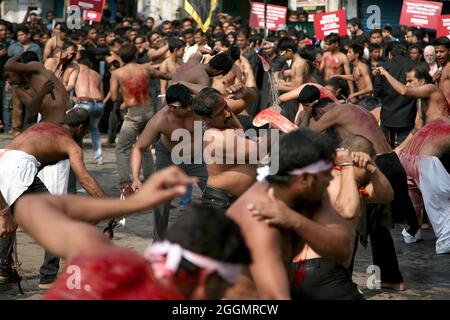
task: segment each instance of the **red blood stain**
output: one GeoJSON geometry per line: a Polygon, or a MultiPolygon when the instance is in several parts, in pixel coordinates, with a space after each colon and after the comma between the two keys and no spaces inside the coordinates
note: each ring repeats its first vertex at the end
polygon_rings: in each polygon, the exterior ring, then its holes
{"type": "Polygon", "coordinates": [[[61,136],[66,135],[65,131],[61,126],[51,123],[42,122],[34,125],[29,128],[30,132],[43,133],[49,133],[54,136],[61,136]]]}
{"type": "Polygon", "coordinates": [[[137,76],[133,76],[126,80],[124,84],[125,89],[128,93],[129,95],[133,97],[137,105],[138,104],[144,104],[149,98],[148,78],[146,76],[138,75],[137,76]]]}

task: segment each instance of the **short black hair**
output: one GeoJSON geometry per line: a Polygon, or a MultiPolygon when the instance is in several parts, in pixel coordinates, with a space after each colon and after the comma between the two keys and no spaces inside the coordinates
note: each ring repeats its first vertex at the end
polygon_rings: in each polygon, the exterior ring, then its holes
{"type": "Polygon", "coordinates": [[[109,64],[109,68],[113,67],[117,69],[120,68],[120,62],[116,60],[114,60],[109,64]]]}
{"type": "Polygon", "coordinates": [[[237,36],[243,36],[247,39],[249,39],[250,35],[250,34],[247,28],[239,28],[236,33],[237,33],[237,36]]]}
{"type": "Polygon", "coordinates": [[[376,155],[377,154],[373,143],[365,137],[360,135],[350,135],[341,142],[340,147],[348,149],[353,152],[363,152],[369,154],[369,156],[373,159],[375,159],[376,155]]]}
{"type": "Polygon", "coordinates": [[[228,53],[233,61],[236,61],[240,59],[241,51],[239,47],[236,45],[234,45],[229,48],[228,53]]]}
{"type": "Polygon", "coordinates": [[[90,121],[90,113],[86,110],[82,108],[73,108],[67,112],[64,116],[64,124],[68,125],[70,127],[76,127],[82,125],[86,127],[89,127],[90,121]]]}
{"type": "Polygon", "coordinates": [[[423,37],[422,31],[419,29],[415,27],[411,27],[407,30],[410,31],[411,31],[412,35],[417,37],[418,40],[421,41],[423,37]]]}
{"type": "Polygon", "coordinates": [[[290,132],[281,136],[279,143],[279,171],[274,175],[270,175],[266,178],[268,182],[278,184],[289,184],[295,176],[288,175],[290,171],[304,167],[320,160],[331,161],[335,150],[335,144],[329,137],[313,131],[307,128],[301,128],[290,132]]]}
{"type": "Polygon", "coordinates": [[[182,33],[183,36],[187,34],[194,34],[194,29],[192,28],[188,28],[190,29],[187,29],[184,31],[182,33]]]}
{"type": "Polygon", "coordinates": [[[416,66],[409,67],[407,70],[407,72],[414,72],[414,77],[420,80],[420,79],[424,79],[425,81],[425,83],[429,84],[433,82],[432,78],[430,75],[428,70],[423,66],[419,65],[414,65],[416,66]]]}
{"type": "Polygon", "coordinates": [[[324,42],[325,41],[329,44],[337,43],[340,44],[340,36],[336,33],[332,33],[328,35],[324,38],[324,42]]]}
{"type": "Polygon", "coordinates": [[[16,35],[20,32],[22,32],[26,34],[29,34],[30,32],[29,28],[25,25],[19,25],[16,30],[16,35]]]}
{"type": "Polygon", "coordinates": [[[358,43],[355,42],[355,43],[350,44],[349,48],[351,48],[354,52],[354,53],[358,54],[360,59],[363,57],[364,51],[364,47],[358,43]]]}
{"type": "Polygon", "coordinates": [[[37,54],[35,52],[31,51],[24,51],[20,56],[18,60],[19,63],[24,63],[35,62],[39,62],[39,58],[37,54]]]}
{"type": "Polygon", "coordinates": [[[373,52],[372,51],[377,49],[381,49],[381,46],[377,44],[369,44],[369,52],[373,52]]]}
{"type": "Polygon", "coordinates": [[[418,53],[423,53],[423,50],[421,45],[417,44],[411,44],[408,48],[408,54],[412,49],[416,49],[420,52],[418,53]]]}
{"type": "Polygon", "coordinates": [[[393,30],[392,26],[389,24],[385,24],[387,25],[384,25],[382,30],[385,31],[386,31],[392,34],[393,30]]]}
{"type": "Polygon", "coordinates": [[[65,41],[63,45],[63,50],[65,50],[71,47],[73,47],[75,50],[76,51],[78,50],[78,46],[74,43],[70,41],[65,41]]]}
{"type": "Polygon", "coordinates": [[[125,44],[119,49],[118,54],[121,58],[124,63],[129,63],[136,59],[137,49],[135,45],[133,44],[125,44]]]}
{"type": "Polygon", "coordinates": [[[197,96],[195,96],[192,102],[192,106],[195,113],[201,116],[207,117],[211,117],[213,110],[213,106],[216,106],[223,98],[219,91],[215,89],[210,87],[205,87],[207,88],[202,89],[197,96]]]}
{"type": "Polygon", "coordinates": [[[312,85],[305,85],[298,95],[298,102],[303,103],[311,103],[319,99],[320,99],[320,91],[316,86],[312,85]]]}
{"type": "Polygon", "coordinates": [[[370,32],[369,37],[370,37],[374,34],[380,34],[380,36],[382,36],[382,32],[381,29],[375,29],[370,32]]]}
{"type": "Polygon", "coordinates": [[[352,19],[348,20],[348,24],[352,25],[353,26],[358,26],[359,29],[362,29],[362,25],[360,19],[355,17],[356,18],[350,18],[352,19]]]}
{"type": "Polygon", "coordinates": [[[433,43],[434,46],[444,46],[448,49],[450,49],[450,39],[448,37],[444,36],[443,37],[439,37],[434,40],[433,43]]]}
{"type": "Polygon", "coordinates": [[[167,104],[169,105],[176,102],[180,102],[181,103],[181,107],[184,108],[191,104],[193,99],[190,90],[185,86],[181,84],[175,84],[168,87],[166,92],[166,96],[165,96],[167,104]]]}
{"type": "Polygon", "coordinates": [[[298,48],[298,47],[297,43],[295,41],[289,37],[284,37],[280,39],[278,43],[277,48],[280,51],[291,50],[294,52],[296,52],[298,48]]]}
{"type": "Polygon", "coordinates": [[[174,37],[173,37],[169,39],[169,49],[172,54],[176,49],[177,49],[185,47],[186,43],[182,40],[178,38],[174,37]]]}
{"type": "Polygon", "coordinates": [[[220,71],[222,71],[222,74],[226,74],[232,69],[233,63],[233,62],[229,55],[225,53],[220,53],[215,56],[210,60],[209,65],[211,68],[220,71]]]}
{"type": "Polygon", "coordinates": [[[188,209],[186,214],[181,215],[168,230],[165,238],[172,243],[180,245],[184,249],[220,261],[230,263],[247,265],[251,263],[251,255],[244,238],[239,227],[233,220],[226,216],[225,211],[207,206],[197,205],[191,205],[188,209]]]}
{"type": "Polygon", "coordinates": [[[405,54],[405,46],[397,42],[392,44],[391,51],[392,56],[404,56],[405,54]]]}

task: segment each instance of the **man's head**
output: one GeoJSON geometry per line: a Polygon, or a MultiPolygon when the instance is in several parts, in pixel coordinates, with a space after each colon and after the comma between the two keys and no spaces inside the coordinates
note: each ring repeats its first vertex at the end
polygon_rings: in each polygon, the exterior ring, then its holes
{"type": "Polygon", "coordinates": [[[154,18],[152,17],[147,17],[145,22],[148,29],[151,30],[154,28],[155,22],[154,18]]]}
{"type": "Polygon", "coordinates": [[[49,23],[53,21],[54,17],[54,12],[51,10],[49,10],[46,14],[46,18],[49,23]]]}
{"type": "Polygon", "coordinates": [[[361,59],[364,53],[364,47],[361,45],[357,43],[355,43],[350,45],[347,54],[347,56],[350,62],[353,63],[358,60],[361,59]]]}
{"type": "Polygon", "coordinates": [[[192,115],[192,102],[193,98],[192,98],[190,90],[186,86],[179,84],[176,84],[169,86],[166,92],[166,97],[165,95],[167,105],[169,106],[169,110],[174,113],[178,117],[188,117],[192,115]]]}
{"type": "Polygon", "coordinates": [[[161,31],[163,35],[168,37],[172,35],[173,28],[172,23],[171,21],[165,20],[161,25],[161,31]]]}
{"type": "Polygon", "coordinates": [[[27,44],[29,41],[30,31],[29,33],[29,28],[25,26],[19,26],[16,31],[17,41],[22,44],[27,44]]]}
{"type": "Polygon", "coordinates": [[[138,51],[144,50],[145,46],[144,48],[145,42],[146,40],[144,36],[138,36],[136,37],[135,37],[133,42],[136,47],[138,51]]]}
{"type": "Polygon", "coordinates": [[[294,56],[297,51],[297,45],[296,41],[295,41],[289,37],[284,37],[278,42],[277,49],[278,54],[285,60],[289,60],[293,59],[294,56]]]}
{"type": "Polygon", "coordinates": [[[418,43],[418,42],[422,40],[422,32],[417,28],[411,27],[413,28],[409,28],[406,34],[406,41],[410,44],[418,43]]]}
{"type": "Polygon", "coordinates": [[[116,36],[115,32],[111,31],[107,31],[105,34],[106,44],[109,45],[116,37],[116,36]]]}
{"type": "Polygon", "coordinates": [[[159,48],[163,45],[163,41],[161,36],[158,31],[152,31],[148,36],[148,38],[147,38],[149,42],[151,47],[155,48],[159,48]]]}
{"type": "Polygon", "coordinates": [[[383,38],[387,40],[391,40],[393,32],[392,26],[388,24],[387,24],[383,26],[382,32],[383,38]]]}
{"type": "MultiPolygon", "coordinates": [[[[30,79],[31,78],[23,75],[25,74],[18,72],[6,72],[5,70],[5,76],[9,81],[11,84],[21,86],[21,85],[25,85],[30,79]]],[[[18,60],[19,63],[22,63],[39,62],[39,58],[35,52],[31,51],[24,51],[20,56],[18,60]]]]}
{"type": "Polygon", "coordinates": [[[0,22],[0,41],[4,40],[5,38],[6,40],[7,34],[7,26],[5,22],[1,21],[0,22]]]}
{"type": "Polygon", "coordinates": [[[347,99],[349,94],[349,89],[347,81],[341,78],[337,77],[331,77],[330,79],[326,81],[326,86],[335,96],[338,99],[344,98],[347,99]]]}
{"type": "Polygon", "coordinates": [[[187,17],[185,18],[181,21],[181,27],[182,31],[188,30],[189,29],[193,29],[193,22],[191,18],[187,17]]]}
{"type": "Polygon", "coordinates": [[[435,59],[436,57],[435,52],[435,48],[431,45],[429,45],[424,48],[424,58],[427,63],[427,64],[431,65],[435,63],[435,59]]]}
{"type": "Polygon", "coordinates": [[[340,42],[340,37],[339,35],[335,33],[330,33],[332,34],[327,35],[324,40],[325,46],[327,47],[327,51],[332,52],[337,52],[335,51],[339,50],[340,42]]]}
{"type": "Polygon", "coordinates": [[[137,49],[135,45],[133,44],[125,44],[119,49],[118,54],[122,60],[125,64],[132,62],[136,59],[137,49]]]}
{"type": "MultiPolygon", "coordinates": [[[[351,135],[342,141],[340,147],[345,148],[353,152],[363,152],[367,154],[375,161],[376,157],[376,151],[372,142],[363,136],[359,135],[351,135]]],[[[354,166],[355,177],[357,182],[359,186],[365,186],[369,183],[370,179],[370,175],[368,171],[364,169],[354,166]]]]}
{"type": "Polygon", "coordinates": [[[78,47],[75,43],[69,41],[65,41],[63,47],[63,53],[61,57],[63,59],[73,59],[77,55],[78,47]]]}
{"type": "Polygon", "coordinates": [[[120,39],[113,39],[109,44],[110,51],[117,54],[122,46],[122,43],[120,39]]]}
{"type": "Polygon", "coordinates": [[[90,125],[90,115],[88,111],[82,108],[74,108],[65,114],[64,119],[64,124],[69,128],[71,135],[76,142],[81,142],[84,136],[88,133],[90,125]]]}
{"type": "Polygon", "coordinates": [[[357,18],[353,18],[348,21],[347,28],[351,35],[353,36],[357,35],[358,31],[359,33],[361,29],[362,31],[362,26],[360,20],[357,18]]]}
{"type": "Polygon", "coordinates": [[[213,77],[222,75],[226,75],[231,69],[233,65],[233,62],[229,55],[225,53],[220,53],[213,57],[208,64],[208,67],[206,71],[210,77],[213,77]]]}
{"type": "Polygon", "coordinates": [[[194,34],[194,40],[196,44],[201,45],[205,44],[206,42],[206,37],[204,32],[200,29],[200,28],[196,30],[194,34]]]}
{"type": "Polygon", "coordinates": [[[88,27],[86,28],[87,32],[86,38],[91,41],[95,42],[97,35],[97,30],[93,27],[88,27]]]}
{"type": "Polygon", "coordinates": [[[370,43],[376,44],[381,46],[381,45],[383,41],[382,31],[379,29],[375,29],[370,32],[370,38],[369,36],[370,43]]]}
{"type": "Polygon", "coordinates": [[[432,79],[427,69],[420,65],[418,66],[414,66],[409,68],[406,73],[406,86],[409,87],[418,87],[423,85],[426,84],[432,83],[432,79]]]}
{"type": "Polygon", "coordinates": [[[415,62],[421,62],[423,54],[421,46],[417,44],[413,44],[409,46],[408,50],[408,54],[409,58],[415,62]]]}
{"type": "Polygon", "coordinates": [[[251,263],[251,255],[240,230],[237,224],[225,215],[222,210],[196,205],[190,207],[187,214],[180,217],[169,229],[166,236],[166,242],[157,243],[146,250],[145,256],[151,262],[154,269],[164,269],[173,276],[177,287],[185,297],[191,300],[220,299],[224,296],[226,290],[237,282],[241,267],[251,263]]]}
{"type": "Polygon", "coordinates": [[[249,45],[249,33],[248,29],[244,28],[240,28],[237,33],[237,43],[238,45],[241,50],[245,50],[249,45]]]}
{"type": "Polygon", "coordinates": [[[184,41],[190,46],[196,45],[195,44],[194,33],[194,29],[191,28],[189,29],[184,30],[182,34],[183,36],[184,41]]]}
{"type": "Polygon", "coordinates": [[[375,44],[370,44],[369,47],[369,55],[372,60],[377,61],[380,59],[381,55],[381,48],[379,45],[375,44]]]}
{"type": "Polygon", "coordinates": [[[203,88],[200,92],[193,100],[192,105],[193,109],[196,114],[200,115],[203,120],[210,128],[224,129],[233,127],[234,121],[232,113],[226,101],[222,96],[218,90],[211,88],[203,88]]]}
{"type": "Polygon", "coordinates": [[[449,58],[450,40],[449,38],[444,36],[445,37],[440,37],[435,39],[433,43],[435,49],[436,57],[436,61],[443,65],[444,65],[448,62],[449,58]]]}
{"type": "MultiPolygon", "coordinates": [[[[390,48],[390,50],[388,53],[392,58],[398,56],[404,56],[405,54],[405,46],[404,46],[401,44],[396,42],[395,44],[394,42],[390,48]]],[[[387,49],[386,51],[388,51],[387,49]]]]}
{"type": "Polygon", "coordinates": [[[279,171],[274,175],[270,175],[266,178],[268,182],[283,189],[286,195],[291,201],[291,205],[294,210],[298,210],[305,207],[316,206],[320,204],[326,191],[331,179],[332,159],[335,148],[332,142],[327,136],[311,131],[310,129],[303,128],[287,133],[281,137],[279,143],[279,171]]]}
{"type": "Polygon", "coordinates": [[[315,86],[311,85],[307,85],[303,87],[298,96],[298,101],[305,109],[310,108],[311,108],[317,103],[320,98],[320,90],[315,86]]]}

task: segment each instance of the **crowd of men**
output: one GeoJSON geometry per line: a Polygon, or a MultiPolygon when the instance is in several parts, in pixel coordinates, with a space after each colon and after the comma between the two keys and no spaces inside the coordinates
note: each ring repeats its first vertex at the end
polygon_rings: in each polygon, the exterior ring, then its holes
{"type": "MultiPolygon", "coordinates": [[[[0,21],[0,91],[2,95],[1,131],[14,137],[0,151],[0,286],[20,282],[15,255],[15,233],[18,225],[46,249],[38,287],[48,291],[46,299],[304,299],[365,299],[352,279],[354,259],[359,243],[366,247],[370,238],[374,265],[381,269],[381,287],[401,291],[406,289],[390,230],[395,222],[402,224],[405,245],[421,241],[421,230],[432,228],[436,236],[436,254],[450,253],[450,38],[435,38],[416,28],[393,29],[389,25],[365,33],[358,18],[348,19],[348,37],[330,34],[319,42],[308,29],[299,27],[307,18],[307,13],[289,13],[289,28],[281,28],[264,39],[260,31],[248,28],[246,20],[223,13],[217,13],[206,33],[189,16],[181,20],[161,21],[141,15],[134,19],[118,14],[115,23],[84,24],[80,30],[68,30],[64,22],[55,22],[52,11],[47,14],[45,22],[29,9],[22,24],[0,21]],[[143,256],[113,245],[95,225],[107,220],[110,237],[117,219],[152,208],[154,218],[153,241],[143,256]],[[107,134],[108,144],[115,147],[120,186],[126,200],[107,198],[99,183],[89,174],[84,162],[82,140],[89,132],[96,166],[103,166],[101,132],[107,134]],[[270,133],[259,131],[255,136],[243,135],[243,130],[257,129],[255,117],[263,110],[281,114],[293,123],[274,140],[270,133]],[[202,189],[201,204],[194,204],[169,227],[171,201],[176,198],[191,203],[193,183],[202,189]],[[82,269],[82,284],[78,290],[67,289],[68,273],[59,271],[59,258],[67,259],[65,268],[75,265],[82,269]],[[269,156],[272,166],[277,161],[276,173],[253,158],[269,156]],[[92,197],[76,196],[76,180],[92,197]],[[180,131],[187,132],[192,139],[179,141],[180,131]],[[205,155],[211,155],[214,161],[206,161],[205,155]]],[[[282,128],[270,118],[264,128],[282,128]]]]}

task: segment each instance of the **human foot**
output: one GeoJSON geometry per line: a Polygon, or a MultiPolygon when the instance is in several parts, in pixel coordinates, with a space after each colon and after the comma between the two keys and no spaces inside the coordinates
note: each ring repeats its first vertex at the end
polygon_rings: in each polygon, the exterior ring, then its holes
{"type": "Polygon", "coordinates": [[[406,290],[406,286],[404,282],[400,283],[390,283],[382,282],[381,285],[382,288],[395,290],[396,291],[404,291],[406,290]]]}

